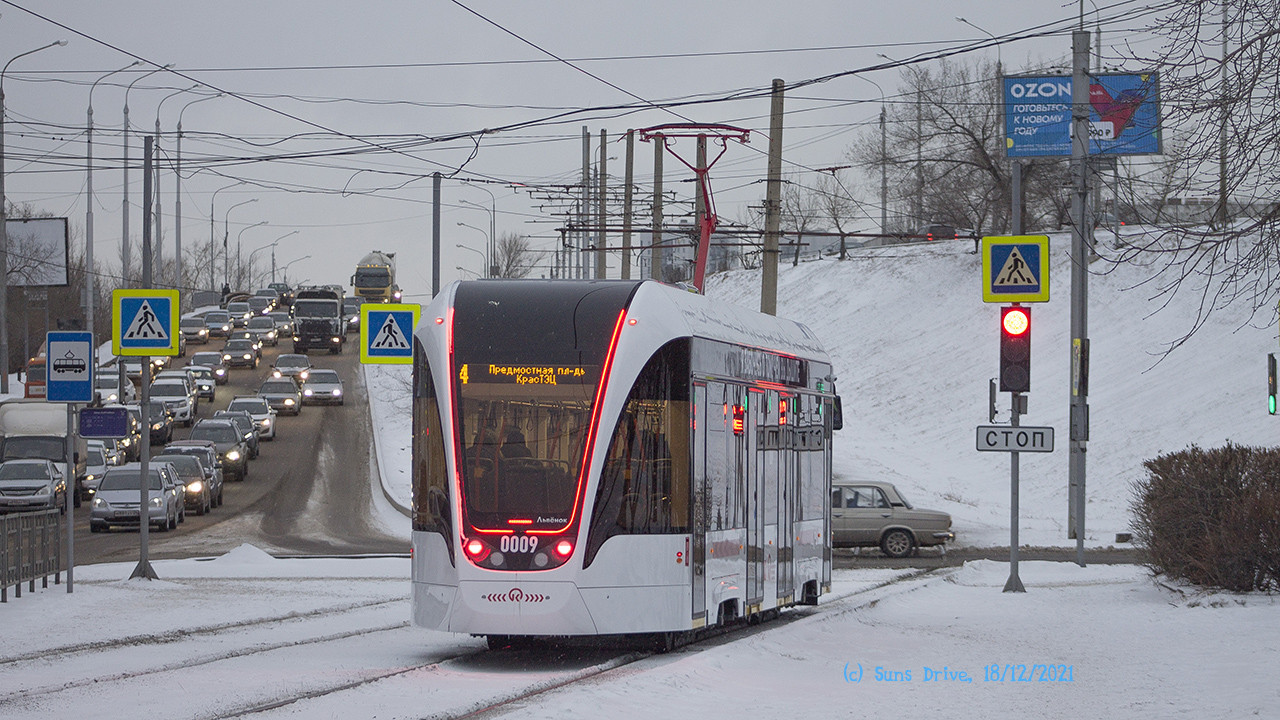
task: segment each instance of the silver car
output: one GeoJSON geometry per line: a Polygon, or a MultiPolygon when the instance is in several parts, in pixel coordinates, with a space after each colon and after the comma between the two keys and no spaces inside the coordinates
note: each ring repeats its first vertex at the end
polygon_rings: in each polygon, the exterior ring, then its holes
{"type": "Polygon", "coordinates": [[[906,500],[892,483],[881,481],[860,481],[835,483],[831,490],[833,546],[873,547],[879,546],[886,556],[897,558],[907,557],[919,547],[942,545],[955,537],[951,529],[951,516],[945,512],[915,508],[906,500]]]}
{"type": "Polygon", "coordinates": [[[279,355],[272,367],[272,378],[293,377],[299,382],[305,381],[312,367],[309,358],[304,354],[289,353],[279,355]]]}
{"type": "Polygon", "coordinates": [[[344,404],[344,384],[336,371],[329,369],[313,369],[307,378],[302,384],[303,404],[344,404]]]}
{"type": "Polygon", "coordinates": [[[255,396],[241,396],[233,399],[228,406],[228,410],[248,412],[256,424],[260,440],[274,440],[277,413],[265,399],[255,396]]]}
{"type": "Polygon", "coordinates": [[[0,513],[35,510],[58,509],[66,513],[67,487],[62,474],[54,463],[46,459],[15,459],[0,463],[0,513]]]}
{"type": "MultiPolygon", "coordinates": [[[[100,484],[91,505],[90,532],[101,532],[117,525],[138,526],[140,521],[141,467],[140,463],[131,463],[108,471],[100,484]]],[[[178,493],[177,476],[170,463],[151,463],[149,467],[147,516],[149,524],[161,532],[176,528],[181,514],[184,497],[178,493]]]]}
{"type": "Polygon", "coordinates": [[[280,413],[299,415],[302,403],[302,393],[297,383],[291,377],[269,378],[259,388],[257,396],[266,400],[271,408],[280,413]]]}

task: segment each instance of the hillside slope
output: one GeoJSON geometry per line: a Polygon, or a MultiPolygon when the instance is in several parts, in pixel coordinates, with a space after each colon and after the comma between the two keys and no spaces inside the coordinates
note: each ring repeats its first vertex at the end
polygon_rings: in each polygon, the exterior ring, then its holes
{"type": "MultiPolygon", "coordinates": [[[[997,374],[998,306],[981,302],[981,263],[970,242],[864,250],[842,263],[829,258],[780,268],[779,314],[805,323],[818,333],[834,360],[846,421],[835,442],[835,474],[845,478],[884,478],[896,483],[915,504],[951,512],[960,545],[1007,545],[1010,495],[1008,454],[975,451],[975,426],[987,423],[988,380],[997,374]]],[[[1265,354],[1277,350],[1272,314],[1266,310],[1250,321],[1246,304],[1216,310],[1189,341],[1161,360],[1165,347],[1191,329],[1201,303],[1200,293],[1184,291],[1166,306],[1149,279],[1157,265],[1111,267],[1102,259],[1091,264],[1088,324],[1092,355],[1090,382],[1091,439],[1087,447],[1087,544],[1109,546],[1116,532],[1128,531],[1132,481],[1142,476],[1144,460],[1194,444],[1210,448],[1224,443],[1269,444],[1280,424],[1266,412],[1265,354]]],[[[1051,235],[1051,301],[1033,307],[1032,390],[1022,424],[1054,426],[1057,446],[1053,453],[1020,455],[1021,542],[1033,545],[1075,545],[1067,536],[1070,285],[1067,235],[1051,235]]],[[[758,309],[760,272],[739,271],[709,277],[707,295],[758,309]]],[[[1000,393],[1001,422],[1008,422],[1008,394],[1000,393]]]]}

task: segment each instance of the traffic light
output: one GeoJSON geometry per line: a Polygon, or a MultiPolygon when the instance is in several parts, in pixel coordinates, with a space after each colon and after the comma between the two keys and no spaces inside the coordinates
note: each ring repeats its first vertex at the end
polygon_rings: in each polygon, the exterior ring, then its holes
{"type": "Polygon", "coordinates": [[[1268,404],[1269,414],[1275,415],[1277,411],[1277,366],[1275,354],[1272,353],[1268,355],[1268,375],[1269,397],[1268,404]]]}
{"type": "Polygon", "coordinates": [[[1030,343],[1031,337],[1030,308],[1025,306],[1010,306],[1001,308],[1000,345],[1000,392],[1026,393],[1030,391],[1030,343]]]}

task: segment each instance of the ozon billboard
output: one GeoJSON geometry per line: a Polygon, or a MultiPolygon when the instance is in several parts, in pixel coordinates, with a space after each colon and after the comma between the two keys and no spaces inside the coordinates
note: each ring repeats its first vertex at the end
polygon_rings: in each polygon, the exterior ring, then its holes
{"type": "MultiPolygon", "coordinates": [[[[1140,74],[1096,74],[1090,76],[1090,155],[1117,155],[1157,154],[1161,152],[1158,73],[1140,74]]],[[[1009,157],[1045,156],[1071,156],[1071,109],[1072,79],[1068,76],[1005,76],[1003,85],[1006,153],[1009,157]]]]}

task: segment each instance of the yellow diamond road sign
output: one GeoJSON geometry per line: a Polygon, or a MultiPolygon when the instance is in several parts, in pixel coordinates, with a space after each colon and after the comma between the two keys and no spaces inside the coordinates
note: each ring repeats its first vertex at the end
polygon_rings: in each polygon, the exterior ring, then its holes
{"type": "Polygon", "coordinates": [[[129,290],[114,290],[112,296],[112,339],[113,353],[119,356],[177,356],[179,348],[179,292],[175,290],[149,289],[133,289],[129,290]]]}
{"type": "Polygon", "coordinates": [[[989,236],[982,238],[983,285],[983,301],[993,303],[1024,303],[1045,302],[1049,300],[1049,285],[1048,236],[989,236]]]}

